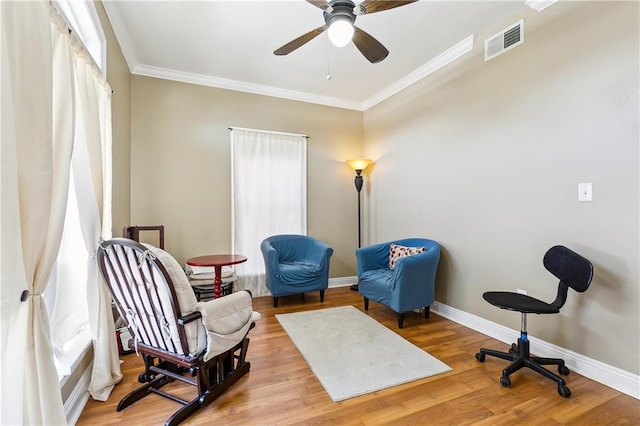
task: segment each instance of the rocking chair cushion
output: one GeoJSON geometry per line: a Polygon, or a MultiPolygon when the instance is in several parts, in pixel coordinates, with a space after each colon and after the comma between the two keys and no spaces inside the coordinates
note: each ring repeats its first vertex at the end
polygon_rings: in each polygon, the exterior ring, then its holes
{"type": "MultiPolygon", "coordinates": [[[[143,244],[162,264],[166,270],[173,284],[181,314],[185,316],[196,311],[197,300],[192,288],[184,271],[176,260],[167,252],[157,247],[147,244],[143,244]]],[[[189,355],[195,356],[203,352],[206,346],[206,331],[203,326],[201,320],[197,320],[185,325],[185,331],[188,341],[189,355]]],[[[177,328],[173,325],[175,321],[169,317],[168,319],[170,326],[171,337],[174,342],[179,342],[179,337],[177,328]]],[[[171,295],[163,294],[167,301],[163,301],[163,305],[170,306],[171,295]]],[[[171,310],[166,310],[169,314],[171,310]]]]}
{"type": "Polygon", "coordinates": [[[232,348],[242,340],[248,331],[252,323],[260,319],[260,313],[252,311],[252,299],[250,293],[245,291],[241,291],[223,297],[205,302],[201,302],[197,303],[196,308],[202,315],[203,319],[203,323],[207,331],[207,348],[204,358],[205,361],[232,348]]]}

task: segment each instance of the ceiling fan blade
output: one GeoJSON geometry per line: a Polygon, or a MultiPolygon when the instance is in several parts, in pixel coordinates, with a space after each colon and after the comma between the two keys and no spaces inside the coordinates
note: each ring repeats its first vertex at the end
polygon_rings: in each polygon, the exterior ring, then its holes
{"type": "Polygon", "coordinates": [[[388,56],[389,52],[382,44],[369,34],[359,28],[354,26],[355,32],[354,31],[353,41],[355,45],[365,58],[372,63],[377,63],[383,60],[388,56]]]}
{"type": "Polygon", "coordinates": [[[328,13],[331,13],[333,10],[332,6],[329,4],[327,0],[305,0],[309,3],[315,6],[328,13]]]}
{"type": "Polygon", "coordinates": [[[354,15],[360,15],[369,14],[382,11],[387,10],[412,3],[418,0],[403,1],[381,0],[366,0],[354,7],[354,15]]]}
{"type": "Polygon", "coordinates": [[[286,55],[307,43],[325,31],[328,27],[326,24],[313,30],[297,38],[286,44],[274,51],[274,55],[286,55]]]}

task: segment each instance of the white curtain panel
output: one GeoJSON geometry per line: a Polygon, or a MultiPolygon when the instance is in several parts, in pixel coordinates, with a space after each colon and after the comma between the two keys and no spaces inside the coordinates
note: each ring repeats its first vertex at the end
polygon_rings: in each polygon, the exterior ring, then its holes
{"type": "Polygon", "coordinates": [[[233,128],[231,133],[232,179],[232,252],[248,256],[247,262],[237,265],[236,272],[238,279],[237,287],[250,290],[255,297],[271,294],[266,287],[264,262],[260,249],[260,243],[269,236],[279,234],[306,234],[307,226],[307,159],[306,136],[233,128]]]}
{"type": "Polygon", "coordinates": [[[47,311],[42,296],[60,245],[65,213],[73,139],[73,117],[67,101],[72,95],[67,92],[71,86],[70,45],[65,34],[52,33],[47,2],[0,2],[1,98],[1,188],[2,192],[0,269],[1,335],[2,366],[0,424],[66,424],[58,378],[53,360],[47,311]],[[30,296],[21,299],[26,290],[30,296]]]}
{"type": "Polygon", "coordinates": [[[110,191],[104,191],[104,181],[110,181],[109,177],[104,178],[103,159],[104,145],[110,148],[111,143],[110,136],[105,130],[111,127],[110,116],[105,110],[110,110],[111,89],[87,58],[83,49],[78,49],[75,65],[77,86],[76,137],[72,163],[80,225],[86,249],[87,291],[87,302],[94,353],[94,360],[89,391],[94,400],[106,401],[115,384],[122,379],[111,307],[111,300],[108,290],[99,276],[96,259],[96,254],[101,237],[110,239],[110,235],[102,235],[102,217],[110,217],[110,211],[104,212],[104,205],[110,206],[110,202],[103,201],[110,197],[110,191]]]}
{"type": "Polygon", "coordinates": [[[87,247],[89,302],[95,356],[91,390],[95,399],[106,399],[114,384],[121,378],[108,293],[98,279],[95,255],[103,226],[100,215],[104,212],[110,230],[110,182],[102,179],[110,160],[110,88],[84,56],[83,49],[68,32],[63,22],[47,1],[0,2],[1,72],[1,128],[2,142],[0,156],[1,215],[0,284],[0,349],[2,356],[0,395],[0,424],[66,424],[59,382],[53,359],[47,310],[42,296],[58,253],[63,229],[74,140],[79,143],[74,158],[74,173],[84,241],[87,247]],[[83,122],[82,131],[75,125],[83,122]]]}

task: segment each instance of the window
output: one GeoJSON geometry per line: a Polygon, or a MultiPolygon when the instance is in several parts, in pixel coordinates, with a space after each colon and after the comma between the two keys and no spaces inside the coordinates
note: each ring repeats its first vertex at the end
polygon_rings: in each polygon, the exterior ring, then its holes
{"type": "Polygon", "coordinates": [[[54,0],[54,4],[66,19],[68,24],[76,33],[93,59],[95,63],[102,71],[106,76],[106,40],[93,2],[84,1],[62,0],[54,0]]]}
{"type": "Polygon", "coordinates": [[[87,298],[86,285],[87,281],[86,252],[82,235],[72,171],[70,178],[70,183],[64,227],[60,250],[52,271],[47,288],[44,293],[44,297],[49,314],[52,344],[58,376],[62,380],[70,375],[75,365],[86,349],[91,339],[87,306],[87,298]]]}
{"type": "Polygon", "coordinates": [[[238,286],[251,291],[254,296],[269,295],[265,282],[264,264],[259,244],[268,236],[287,233],[298,234],[307,234],[307,207],[306,136],[242,129],[231,129],[232,190],[232,252],[247,255],[248,261],[237,266],[236,270],[239,280],[238,286]]]}

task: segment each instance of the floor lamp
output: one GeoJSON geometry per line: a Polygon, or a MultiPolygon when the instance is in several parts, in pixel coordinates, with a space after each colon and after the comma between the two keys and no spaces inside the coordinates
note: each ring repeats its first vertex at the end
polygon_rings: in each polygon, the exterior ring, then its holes
{"type": "MultiPolygon", "coordinates": [[[[369,159],[350,159],[352,160],[347,160],[347,164],[354,170],[356,174],[355,179],[355,185],[357,192],[357,196],[358,214],[357,218],[358,230],[358,248],[360,248],[362,243],[361,238],[361,198],[360,194],[363,184],[363,178],[361,174],[364,169],[373,162],[369,159]]],[[[356,283],[350,286],[351,290],[356,291],[358,290],[358,284],[356,283]]]]}

